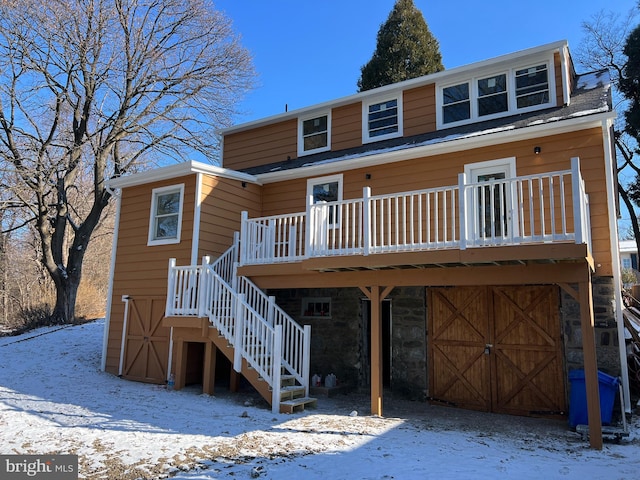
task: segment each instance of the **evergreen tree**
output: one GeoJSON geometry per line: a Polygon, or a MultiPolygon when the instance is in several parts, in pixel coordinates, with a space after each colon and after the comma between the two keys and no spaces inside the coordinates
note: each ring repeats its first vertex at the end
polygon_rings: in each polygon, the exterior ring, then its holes
{"type": "Polygon", "coordinates": [[[629,35],[626,40],[623,51],[627,58],[623,73],[620,77],[619,88],[624,97],[629,100],[629,106],[625,113],[625,131],[640,143],[640,26],[637,26],[629,35]]]}
{"type": "Polygon", "coordinates": [[[361,67],[361,76],[357,84],[360,92],[428,74],[444,70],[439,49],[439,43],[431,33],[420,11],[415,6],[412,0],[397,0],[386,22],[382,24],[378,32],[376,49],[368,63],[361,67]]]}

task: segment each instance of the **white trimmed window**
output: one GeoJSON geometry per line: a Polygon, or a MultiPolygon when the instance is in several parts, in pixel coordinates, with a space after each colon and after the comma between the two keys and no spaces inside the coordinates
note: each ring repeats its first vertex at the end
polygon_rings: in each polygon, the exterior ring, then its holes
{"type": "Polygon", "coordinates": [[[153,189],[152,194],[148,245],[157,245],[179,243],[180,239],[184,192],[184,184],[153,189]]]}
{"type": "Polygon", "coordinates": [[[403,128],[402,117],[402,97],[400,95],[382,99],[378,98],[369,102],[363,102],[363,129],[362,133],[363,143],[365,143],[397,137],[402,135],[403,128]]]}
{"type": "Polygon", "coordinates": [[[323,114],[300,118],[298,122],[298,155],[301,156],[326,151],[330,149],[331,141],[330,135],[331,129],[331,117],[328,112],[323,114]]]}
{"type": "Polygon", "coordinates": [[[555,79],[550,70],[551,60],[548,59],[506,71],[491,72],[486,70],[473,78],[464,78],[452,83],[438,86],[437,103],[437,128],[446,128],[478,121],[555,106],[555,98],[552,94],[555,88],[555,79]]]}
{"type": "Polygon", "coordinates": [[[301,316],[309,318],[316,317],[331,317],[331,298],[327,297],[303,297],[302,302],[302,307],[301,316]]]}

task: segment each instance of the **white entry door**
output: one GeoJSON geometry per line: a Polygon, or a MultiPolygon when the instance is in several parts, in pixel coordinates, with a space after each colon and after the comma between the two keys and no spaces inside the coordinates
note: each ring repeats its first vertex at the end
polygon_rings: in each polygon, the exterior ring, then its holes
{"type": "Polygon", "coordinates": [[[512,242],[517,235],[517,219],[516,196],[513,192],[513,188],[511,180],[515,175],[515,158],[511,158],[466,165],[465,172],[468,186],[466,190],[467,214],[467,245],[473,246],[490,245],[498,245],[512,242]]]}

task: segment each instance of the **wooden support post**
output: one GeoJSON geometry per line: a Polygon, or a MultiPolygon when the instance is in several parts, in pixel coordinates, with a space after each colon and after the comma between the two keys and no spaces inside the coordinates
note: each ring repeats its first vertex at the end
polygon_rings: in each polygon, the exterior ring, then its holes
{"type": "Polygon", "coordinates": [[[175,381],[174,390],[181,390],[185,385],[185,381],[187,361],[187,346],[182,338],[178,338],[176,342],[176,360],[175,381]]]}
{"type": "Polygon", "coordinates": [[[216,360],[217,348],[213,342],[209,340],[205,344],[204,366],[203,371],[203,393],[210,395],[214,395],[216,360]]]}
{"type": "Polygon", "coordinates": [[[587,276],[587,280],[580,282],[579,288],[583,355],[584,359],[585,383],[589,428],[590,447],[601,450],[603,446],[601,418],[599,388],[594,323],[591,273],[588,269],[587,276]]]}
{"type": "Polygon", "coordinates": [[[380,416],[383,416],[383,362],[382,339],[382,323],[381,306],[383,301],[393,288],[390,286],[383,289],[379,286],[372,286],[371,288],[361,287],[360,288],[370,301],[371,309],[371,325],[370,329],[371,337],[370,353],[371,353],[371,414],[380,416]]]}
{"type": "Polygon", "coordinates": [[[371,344],[370,348],[371,354],[371,414],[382,416],[383,412],[383,379],[382,356],[382,325],[380,307],[381,302],[380,297],[380,291],[378,286],[371,287],[371,344]]]}
{"type": "Polygon", "coordinates": [[[241,375],[237,372],[235,370],[232,365],[230,372],[230,386],[229,388],[231,392],[236,393],[238,392],[239,388],[240,381],[241,375]]]}

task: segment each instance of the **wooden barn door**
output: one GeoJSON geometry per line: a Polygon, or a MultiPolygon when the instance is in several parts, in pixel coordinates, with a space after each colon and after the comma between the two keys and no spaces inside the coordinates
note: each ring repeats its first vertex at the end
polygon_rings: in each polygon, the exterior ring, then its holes
{"type": "Polygon", "coordinates": [[[495,381],[492,403],[494,411],[523,415],[536,414],[550,414],[564,412],[566,407],[562,349],[557,286],[526,286],[524,287],[491,287],[493,306],[493,326],[492,377],[495,381]]]}
{"type": "Polygon", "coordinates": [[[487,313],[487,300],[486,289],[482,287],[453,287],[449,288],[429,288],[428,363],[430,367],[430,396],[440,401],[475,410],[489,411],[491,407],[490,371],[488,358],[484,353],[485,347],[489,342],[489,330],[487,313]]]}
{"type": "Polygon", "coordinates": [[[123,377],[132,380],[153,383],[164,383],[166,379],[168,358],[169,340],[169,328],[160,326],[165,312],[165,297],[138,297],[129,299],[128,322],[125,339],[123,377]]]}
{"type": "Polygon", "coordinates": [[[562,364],[563,360],[558,307],[558,292],[555,286],[507,286],[503,287],[457,287],[429,289],[429,338],[428,347],[431,397],[439,401],[470,409],[524,415],[556,414],[565,411],[565,390],[562,364]]]}

